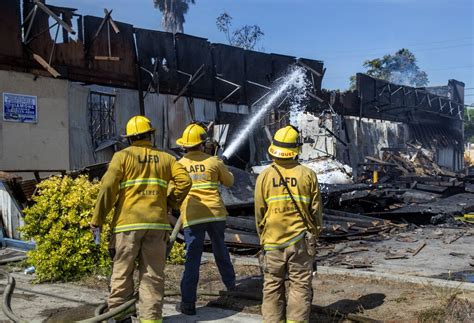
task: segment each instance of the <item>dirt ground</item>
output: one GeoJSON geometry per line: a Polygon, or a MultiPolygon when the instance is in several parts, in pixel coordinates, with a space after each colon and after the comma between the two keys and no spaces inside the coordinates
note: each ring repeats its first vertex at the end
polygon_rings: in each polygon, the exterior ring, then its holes
{"type": "MultiPolygon", "coordinates": [[[[395,282],[390,280],[320,273],[314,277],[313,284],[314,292],[311,322],[326,322],[357,321],[368,319],[395,322],[474,322],[474,292],[465,293],[459,288],[452,289],[419,284],[395,282]]],[[[472,245],[474,241],[473,230],[458,230],[434,228],[424,228],[395,235],[389,238],[372,242],[367,240],[351,241],[331,245],[329,249],[321,248],[320,254],[328,253],[320,263],[326,262],[336,268],[341,257],[351,257],[350,261],[370,262],[371,268],[365,269],[375,272],[426,277],[445,278],[444,272],[455,273],[460,270],[472,273],[472,245]],[[387,260],[383,257],[390,251],[408,254],[404,258],[387,260]],[[427,245],[415,256],[409,253],[423,240],[427,245]]],[[[28,321],[68,322],[93,316],[95,308],[106,300],[108,289],[107,277],[89,277],[75,283],[33,284],[34,276],[24,274],[20,263],[0,267],[10,271],[18,282],[12,300],[12,310],[28,321]]],[[[234,260],[238,281],[237,293],[239,298],[218,293],[225,289],[220,279],[218,270],[210,255],[205,254],[200,272],[199,295],[198,305],[225,308],[239,312],[259,314],[261,309],[262,279],[256,260],[237,256],[234,260]]],[[[167,291],[179,291],[183,265],[167,265],[165,285],[167,291]]],[[[165,303],[174,304],[179,301],[179,296],[165,297],[165,303]]],[[[2,293],[6,283],[5,277],[0,277],[0,293],[2,293]]],[[[6,320],[5,316],[0,312],[0,321],[6,320]]]]}
{"type": "MultiPolygon", "coordinates": [[[[430,322],[438,320],[457,322],[471,322],[474,318],[474,294],[464,294],[459,290],[404,283],[397,283],[379,279],[356,278],[346,276],[317,274],[313,280],[314,294],[311,322],[330,322],[353,321],[352,315],[378,320],[398,322],[430,322]],[[458,293],[459,299],[454,298],[458,293]]],[[[37,320],[53,322],[65,322],[91,317],[95,307],[104,300],[107,294],[107,283],[105,279],[88,278],[79,283],[31,284],[32,277],[18,271],[14,274],[18,281],[12,301],[13,311],[28,320],[37,320]]],[[[259,268],[255,266],[244,266],[235,266],[238,277],[238,292],[249,299],[242,299],[225,296],[199,296],[198,305],[226,308],[241,312],[260,314],[262,282],[259,268]]],[[[216,265],[212,261],[202,265],[200,278],[199,291],[203,293],[215,293],[224,288],[221,282],[216,265]]],[[[171,291],[179,289],[183,266],[168,265],[166,269],[166,290],[171,291]]],[[[180,299],[176,297],[166,297],[166,303],[176,303],[180,299]]],[[[5,285],[3,278],[0,287],[2,292],[5,285]]],[[[7,319],[0,314],[0,320],[7,319]]]]}
{"type": "MultiPolygon", "coordinates": [[[[474,318],[474,293],[467,294],[457,290],[405,283],[391,282],[379,279],[358,278],[338,275],[323,275],[317,274],[314,279],[313,284],[314,293],[312,315],[312,322],[339,322],[344,318],[336,313],[354,314],[377,320],[402,322],[417,321],[424,321],[428,322],[443,317],[447,319],[451,316],[454,322],[468,322],[474,318]],[[453,300],[457,294],[459,299],[453,300]]],[[[247,294],[261,296],[262,284],[259,267],[253,266],[235,266],[239,279],[238,290],[247,294]]],[[[212,298],[201,296],[200,303],[209,305],[228,308],[239,311],[245,311],[253,313],[260,313],[260,301],[252,300],[243,300],[226,297],[212,298]]],[[[217,268],[214,263],[208,263],[201,266],[201,275],[199,290],[212,292],[224,288],[219,279],[217,268]]],[[[167,266],[167,286],[178,286],[183,266],[167,266]]]]}

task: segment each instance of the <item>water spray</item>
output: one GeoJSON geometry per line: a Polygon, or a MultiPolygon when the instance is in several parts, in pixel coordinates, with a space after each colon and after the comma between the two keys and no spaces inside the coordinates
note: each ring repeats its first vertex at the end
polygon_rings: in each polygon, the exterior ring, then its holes
{"type": "Polygon", "coordinates": [[[283,77],[278,86],[271,90],[264,102],[258,105],[254,108],[257,112],[253,114],[242,129],[238,131],[238,135],[223,152],[222,156],[224,159],[228,159],[233,155],[246,139],[253,128],[257,125],[258,121],[262,118],[277,101],[281,97],[289,92],[290,97],[290,105],[291,103],[290,111],[296,112],[297,111],[301,112],[302,110],[300,103],[305,96],[307,86],[306,73],[305,69],[295,65],[288,74],[283,77]]]}

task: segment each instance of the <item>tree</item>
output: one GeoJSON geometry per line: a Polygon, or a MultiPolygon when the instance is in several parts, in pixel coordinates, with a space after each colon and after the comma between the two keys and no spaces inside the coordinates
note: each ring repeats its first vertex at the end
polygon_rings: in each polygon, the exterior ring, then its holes
{"type": "Polygon", "coordinates": [[[195,4],[195,0],[153,0],[155,8],[158,8],[161,12],[163,16],[162,20],[162,24],[165,31],[175,33],[184,33],[185,14],[188,12],[190,4],[195,4]]]}
{"type": "Polygon", "coordinates": [[[464,113],[464,135],[465,141],[470,143],[474,143],[474,108],[472,108],[466,107],[464,113]]]}
{"type": "MultiPolygon", "coordinates": [[[[382,57],[364,61],[363,66],[368,70],[364,72],[370,76],[388,81],[397,84],[418,87],[422,87],[427,85],[429,81],[426,72],[420,70],[416,62],[415,56],[409,49],[402,48],[392,55],[388,54],[382,57]]],[[[351,83],[351,89],[355,89],[356,77],[352,75],[350,79],[351,83]]]]}
{"type": "Polygon", "coordinates": [[[230,45],[250,50],[254,49],[257,43],[261,40],[264,35],[264,33],[258,25],[244,25],[236,29],[231,30],[232,26],[232,17],[225,12],[217,17],[216,21],[217,29],[225,34],[227,40],[230,45]]]}

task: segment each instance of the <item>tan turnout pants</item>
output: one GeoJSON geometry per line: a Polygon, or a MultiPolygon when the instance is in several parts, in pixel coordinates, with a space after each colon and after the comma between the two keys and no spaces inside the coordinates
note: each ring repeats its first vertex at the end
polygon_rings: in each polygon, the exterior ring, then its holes
{"type": "Polygon", "coordinates": [[[310,313],[312,298],[312,265],[315,258],[308,255],[304,238],[293,245],[283,249],[270,250],[265,252],[264,263],[264,275],[263,298],[262,310],[263,320],[265,323],[290,322],[308,322],[310,313]],[[285,290],[285,277],[287,273],[289,279],[288,294],[288,298],[286,301],[285,290]]]}
{"type": "Polygon", "coordinates": [[[138,308],[141,320],[161,320],[164,291],[164,272],[166,253],[166,248],[169,237],[168,231],[160,230],[138,230],[118,233],[114,234],[111,243],[111,247],[114,246],[116,251],[113,261],[113,267],[111,281],[111,289],[108,304],[109,309],[115,308],[131,299],[134,291],[133,274],[135,267],[135,260],[138,259],[139,281],[139,297],[138,308]]]}

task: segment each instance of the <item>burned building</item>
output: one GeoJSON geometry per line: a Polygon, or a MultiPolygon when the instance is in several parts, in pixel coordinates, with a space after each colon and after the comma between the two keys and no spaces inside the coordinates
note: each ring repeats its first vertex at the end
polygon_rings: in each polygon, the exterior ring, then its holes
{"type": "MultiPolygon", "coordinates": [[[[12,179],[0,172],[0,214],[9,237],[20,238],[16,228],[22,222],[21,209],[34,192],[36,183],[48,174],[86,168],[92,178],[99,177],[114,153],[128,144],[121,139],[128,118],[138,114],[149,116],[156,130],[154,141],[157,147],[178,152],[176,140],[190,121],[200,121],[213,125],[213,137],[222,147],[227,147],[278,82],[291,66],[298,65],[305,70],[308,83],[304,113],[294,113],[286,96],[279,98],[228,161],[236,178],[235,189],[222,190],[222,196],[231,215],[227,221],[226,243],[253,248],[259,244],[252,215],[254,176],[246,171],[251,167],[256,173],[268,164],[267,148],[275,130],[292,122],[302,130],[304,142],[300,156],[304,163],[316,170],[321,184],[350,184],[345,187],[322,185],[325,208],[325,230],[322,237],[331,239],[378,232],[390,229],[389,223],[371,216],[385,216],[394,209],[404,216],[427,212],[427,203],[404,209],[411,202],[432,203],[437,200],[438,205],[429,216],[438,214],[446,202],[442,197],[473,189],[458,180],[457,174],[433,181],[429,178],[422,182],[413,177],[418,174],[399,161],[384,158],[386,154],[405,153],[411,158],[421,153],[445,173],[463,169],[463,83],[453,80],[443,87],[414,88],[390,83],[362,74],[357,74],[357,90],[340,93],[321,89],[325,70],[323,61],[247,50],[223,44],[213,44],[204,38],[144,29],[114,20],[110,10],[104,10],[104,17],[82,16],[77,9],[52,6],[38,0],[1,0],[0,5],[0,89],[3,97],[0,124],[0,170],[17,173],[29,180],[12,179]],[[386,189],[366,180],[362,183],[352,184],[354,178],[367,168],[374,171],[381,165],[387,168],[394,167],[405,175],[404,181],[386,189]],[[10,188],[20,184],[25,196],[19,200],[10,188]]],[[[451,204],[465,204],[461,209],[453,207],[449,214],[458,214],[473,210],[471,194],[451,199],[451,204]]]]}
{"type": "MultiPolygon", "coordinates": [[[[222,44],[212,44],[204,38],[142,29],[114,20],[110,12],[105,10],[104,17],[83,16],[77,13],[77,9],[51,6],[35,0],[23,1],[23,11],[19,0],[1,1],[0,14],[4,27],[0,33],[0,83],[4,98],[10,102],[10,108],[2,108],[0,169],[20,172],[30,170],[50,171],[77,169],[92,164],[108,161],[115,150],[121,148],[120,134],[124,132],[125,123],[131,115],[146,114],[157,128],[156,145],[164,149],[177,149],[175,141],[187,123],[193,121],[214,122],[215,138],[223,143],[235,133],[244,116],[253,112],[256,103],[265,96],[272,82],[284,74],[288,67],[297,62],[295,57],[249,51],[222,44]]],[[[249,141],[236,158],[236,163],[243,168],[250,161],[257,162],[261,155],[258,142],[249,141]]],[[[309,71],[315,90],[320,90],[324,66],[320,61],[305,59],[305,64],[313,67],[309,71]]]]}
{"type": "Polygon", "coordinates": [[[459,171],[464,168],[463,161],[464,150],[463,143],[464,83],[451,79],[446,87],[416,88],[394,84],[359,73],[356,80],[357,90],[342,93],[325,91],[319,94],[325,100],[310,109],[311,113],[301,116],[299,121],[305,136],[312,138],[311,143],[305,144],[302,155],[308,159],[329,156],[350,165],[356,174],[359,167],[364,164],[366,157],[381,157],[386,152],[408,152],[423,148],[436,164],[452,171],[459,171]]]}
{"type": "MultiPolygon", "coordinates": [[[[104,10],[104,17],[81,16],[77,9],[51,6],[37,0],[5,0],[0,2],[0,15],[3,27],[0,33],[0,86],[3,97],[2,120],[0,124],[0,169],[19,172],[33,170],[47,172],[76,169],[89,165],[108,161],[114,152],[122,147],[121,135],[129,117],[140,113],[148,116],[157,129],[154,143],[164,149],[177,149],[175,142],[185,125],[192,121],[214,122],[214,139],[224,146],[238,133],[244,120],[256,110],[275,82],[294,64],[304,67],[309,81],[307,112],[297,118],[306,140],[301,157],[305,159],[334,158],[352,167],[355,173],[366,156],[377,156],[388,150],[407,150],[407,143],[417,143],[433,151],[438,164],[455,171],[462,168],[462,141],[463,83],[452,80],[447,87],[418,89],[392,84],[360,74],[357,78],[357,91],[342,93],[323,91],[321,85],[325,70],[322,61],[270,53],[255,52],[222,44],[212,44],[206,38],[143,29],[114,20],[110,11],[104,10]]],[[[241,168],[257,165],[268,159],[266,150],[274,130],[290,122],[289,103],[283,98],[270,110],[229,162],[241,168]]]]}

